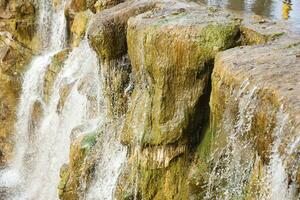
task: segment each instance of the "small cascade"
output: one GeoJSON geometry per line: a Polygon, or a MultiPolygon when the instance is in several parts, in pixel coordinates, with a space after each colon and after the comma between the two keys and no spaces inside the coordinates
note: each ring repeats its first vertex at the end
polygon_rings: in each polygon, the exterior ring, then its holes
{"type": "Polygon", "coordinates": [[[297,194],[297,186],[295,185],[297,173],[297,166],[289,166],[294,168],[292,176],[289,184],[289,179],[288,175],[285,170],[286,168],[286,164],[285,157],[290,155],[298,150],[296,148],[299,144],[299,137],[294,139],[294,143],[289,145],[289,151],[285,155],[281,155],[279,151],[281,145],[285,137],[287,137],[286,133],[293,131],[293,125],[290,124],[290,120],[289,115],[285,112],[283,104],[279,109],[276,116],[276,126],[273,133],[275,138],[273,144],[271,151],[271,156],[269,165],[266,170],[266,175],[263,182],[262,187],[266,188],[267,192],[261,196],[265,199],[279,200],[283,199],[292,200],[300,198],[297,194]]]}
{"type": "MultiPolygon", "coordinates": [[[[209,178],[206,187],[206,192],[205,199],[226,199],[224,200],[249,198],[250,190],[254,190],[254,194],[251,193],[253,199],[274,200],[294,200],[298,199],[296,182],[299,160],[294,163],[290,163],[289,166],[294,168],[294,174],[290,175],[286,171],[289,162],[287,158],[291,158],[293,153],[298,152],[296,148],[299,144],[299,138],[292,138],[292,144],[288,144],[289,148],[284,152],[280,152],[280,146],[284,144],[284,139],[288,137],[287,133],[293,133],[293,126],[290,122],[289,116],[285,111],[283,105],[277,110],[274,123],[275,127],[271,128],[269,124],[270,133],[274,140],[270,147],[269,163],[263,167],[261,159],[256,151],[255,142],[256,138],[250,135],[253,130],[254,119],[259,101],[257,98],[259,91],[257,87],[253,86],[246,79],[238,90],[233,90],[229,99],[226,103],[225,111],[223,115],[222,124],[218,128],[216,138],[220,134],[226,135],[226,144],[222,147],[217,149],[211,157],[211,161],[212,167],[209,173],[209,178]],[[238,114],[234,114],[236,108],[238,114]],[[237,104],[237,108],[233,107],[237,104]]],[[[265,138],[271,140],[271,138],[265,138]]]]}
{"type": "Polygon", "coordinates": [[[86,39],[79,46],[72,51],[65,63],[64,67],[58,75],[55,82],[52,90],[52,94],[48,103],[44,102],[42,90],[45,68],[34,67],[44,63],[47,67],[52,57],[47,58],[41,57],[36,58],[27,73],[24,80],[22,97],[19,110],[17,129],[17,139],[16,158],[11,168],[7,171],[6,176],[13,174],[16,180],[12,180],[9,186],[19,187],[13,199],[58,199],[57,194],[57,187],[59,180],[59,171],[61,166],[68,161],[70,138],[72,131],[79,126],[86,128],[82,131],[91,132],[95,130],[103,120],[103,107],[100,80],[98,70],[98,61],[96,56],[89,46],[86,39]],[[32,109],[34,109],[35,102],[39,102],[42,108],[42,115],[35,129],[29,128],[32,121],[32,109]],[[36,74],[40,76],[28,76],[31,74],[36,74]]]}
{"type": "Polygon", "coordinates": [[[66,25],[66,21],[64,13],[65,3],[66,5],[66,0],[62,0],[60,4],[55,8],[53,6],[51,1],[45,0],[40,0],[38,6],[39,6],[38,25],[37,32],[39,37],[43,52],[51,52],[56,50],[57,51],[61,50],[64,46],[66,41],[67,34],[66,25]]]}
{"type": "Polygon", "coordinates": [[[119,127],[114,124],[108,124],[107,128],[105,128],[100,136],[100,140],[98,143],[97,149],[98,157],[95,175],[94,180],[84,199],[89,200],[113,200],[114,198],[113,196],[117,181],[123,165],[126,159],[126,155],[127,153],[126,148],[119,143],[119,138],[118,136],[119,130],[113,127],[119,127]]]}
{"type": "Polygon", "coordinates": [[[64,48],[66,39],[66,23],[64,13],[64,8],[65,2],[63,1],[59,7],[54,9],[49,1],[42,1],[39,5],[40,22],[38,28],[43,45],[43,50],[41,55],[35,57],[29,66],[24,78],[22,88],[22,92],[17,114],[15,156],[11,166],[1,171],[0,182],[1,187],[10,188],[12,189],[11,199],[29,200],[38,199],[58,199],[57,194],[57,187],[59,180],[59,171],[62,164],[68,161],[69,148],[70,142],[70,135],[73,129],[84,124],[86,131],[92,131],[96,129],[101,120],[100,116],[101,98],[102,97],[98,69],[98,60],[95,54],[89,47],[87,40],[83,41],[78,48],[74,49],[66,61],[64,67],[57,76],[52,89],[52,94],[50,95],[49,102],[45,102],[43,90],[45,75],[53,56],[58,52],[64,48]]]}
{"type": "Polygon", "coordinates": [[[227,143],[223,149],[216,156],[217,160],[211,172],[207,186],[207,191],[205,199],[225,199],[242,198],[244,194],[243,193],[253,165],[254,156],[251,141],[244,141],[243,139],[251,129],[253,116],[256,105],[256,95],[257,89],[254,87],[250,92],[246,92],[249,87],[249,81],[244,81],[239,90],[234,92],[232,96],[233,97],[232,101],[238,101],[238,116],[236,117],[229,114],[229,110],[225,110],[223,120],[224,126],[219,130],[229,134],[227,136],[227,143]]]}

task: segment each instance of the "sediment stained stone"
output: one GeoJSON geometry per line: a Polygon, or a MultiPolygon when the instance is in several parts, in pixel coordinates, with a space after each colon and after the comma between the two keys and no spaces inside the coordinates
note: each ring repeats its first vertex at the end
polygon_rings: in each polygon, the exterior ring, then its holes
{"type": "Polygon", "coordinates": [[[130,17],[137,15],[153,8],[154,4],[152,1],[129,1],[118,5],[110,9],[105,10],[95,15],[92,20],[88,32],[88,36],[90,44],[99,56],[101,65],[101,72],[103,80],[105,94],[109,110],[111,116],[118,117],[122,115],[126,112],[128,105],[128,98],[134,85],[134,80],[131,80],[130,73],[131,75],[131,65],[127,55],[127,43],[126,39],[127,21],[130,17]]]}
{"type": "Polygon", "coordinates": [[[5,1],[1,2],[0,7],[0,31],[7,31],[11,33],[16,39],[17,40],[28,46],[29,46],[33,45],[31,43],[34,36],[35,30],[35,7],[33,1],[15,0],[7,0],[9,1],[5,1]]]}
{"type": "Polygon", "coordinates": [[[127,47],[132,66],[132,74],[135,85],[126,117],[125,126],[122,133],[122,142],[131,148],[130,156],[119,183],[116,195],[118,199],[132,198],[135,194],[142,199],[184,199],[188,197],[187,181],[188,153],[192,151],[190,144],[197,143],[201,129],[204,125],[203,120],[207,118],[207,102],[202,100],[207,97],[210,74],[214,57],[217,52],[235,46],[238,40],[240,31],[238,23],[223,12],[210,13],[208,9],[199,7],[195,4],[182,3],[171,1],[153,1],[146,3],[142,1],[134,1],[129,3],[125,3],[106,11],[94,19],[95,23],[89,31],[90,42],[100,57],[101,61],[112,60],[127,53],[127,47]],[[143,14],[128,18],[129,14],[139,5],[147,5],[143,14]],[[111,37],[111,35],[117,33],[122,35],[111,37]],[[137,191],[133,191],[136,183],[137,191]]]}
{"type": "MultiPolygon", "coordinates": [[[[299,82],[300,78],[300,61],[298,55],[300,50],[299,41],[292,35],[287,35],[270,44],[265,46],[246,47],[230,49],[217,55],[214,70],[212,77],[212,91],[210,103],[212,115],[213,127],[218,131],[215,136],[213,149],[220,149],[224,148],[232,137],[239,137],[237,141],[246,144],[247,154],[239,158],[235,157],[236,163],[240,163],[241,166],[245,166],[254,160],[256,162],[248,168],[242,167],[235,172],[235,176],[245,176],[245,184],[242,188],[243,194],[243,198],[250,198],[259,199],[258,194],[270,198],[275,194],[272,188],[267,185],[263,185],[263,180],[271,180],[268,173],[274,176],[273,172],[274,162],[279,162],[275,165],[282,167],[283,173],[281,178],[286,181],[285,187],[292,187],[299,188],[299,180],[297,176],[299,169],[299,140],[300,126],[299,122],[300,116],[299,82]],[[241,128],[240,130],[228,129],[231,124],[236,124],[235,129],[241,128]],[[250,159],[243,160],[247,155],[254,155],[250,159]],[[245,100],[243,96],[249,96],[247,105],[245,100]],[[231,123],[227,123],[226,119],[231,119],[231,123]],[[248,111],[247,115],[243,116],[244,111],[248,111]],[[262,188],[269,191],[261,191],[262,188]],[[278,157],[279,161],[273,160],[278,157]],[[234,94],[238,91],[239,95],[234,94]]],[[[219,151],[213,160],[213,166],[222,167],[217,165],[216,162],[222,163],[222,153],[219,151]]],[[[291,199],[296,198],[297,192],[290,189],[291,199]]],[[[229,184],[227,179],[223,184],[223,189],[229,184]]],[[[283,189],[284,193],[289,189],[283,189]]],[[[224,173],[220,173],[221,178],[224,173]]]]}
{"type": "Polygon", "coordinates": [[[48,66],[45,74],[43,90],[44,98],[45,102],[48,103],[49,101],[50,96],[52,93],[53,85],[56,78],[59,72],[60,72],[64,65],[64,63],[67,58],[70,51],[71,50],[67,48],[57,53],[53,56],[51,64],[48,66]]]}
{"type": "Polygon", "coordinates": [[[140,142],[141,146],[171,144],[177,142],[187,144],[191,138],[199,132],[201,125],[201,120],[205,117],[201,110],[205,107],[205,103],[201,102],[201,98],[205,96],[209,83],[210,74],[214,57],[217,52],[230,48],[236,45],[237,38],[239,37],[239,27],[234,20],[226,17],[224,13],[215,13],[211,14],[209,10],[188,4],[175,4],[157,11],[150,11],[129,20],[127,35],[129,58],[130,56],[136,83],[136,88],[133,92],[132,103],[126,118],[126,124],[123,137],[125,143],[140,142]]]}

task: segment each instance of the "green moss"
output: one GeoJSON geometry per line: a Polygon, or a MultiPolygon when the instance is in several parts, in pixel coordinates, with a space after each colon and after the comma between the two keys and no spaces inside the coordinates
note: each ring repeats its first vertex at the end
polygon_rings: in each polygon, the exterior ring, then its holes
{"type": "Polygon", "coordinates": [[[212,59],[215,55],[217,53],[224,50],[237,46],[237,38],[239,38],[240,31],[239,30],[239,24],[237,23],[231,23],[229,24],[219,24],[215,25],[211,24],[208,25],[202,29],[198,30],[200,31],[198,38],[199,48],[200,46],[202,51],[201,56],[204,61],[208,59],[212,59]]]}
{"type": "Polygon", "coordinates": [[[195,157],[195,161],[191,170],[189,177],[190,194],[196,199],[203,199],[203,198],[205,194],[205,184],[207,183],[209,168],[209,161],[212,149],[212,143],[214,136],[214,130],[213,132],[211,128],[206,128],[202,140],[198,146],[197,148],[195,157]]]}
{"type": "Polygon", "coordinates": [[[81,142],[81,148],[84,149],[89,150],[96,144],[97,138],[97,134],[98,136],[97,132],[92,132],[94,133],[89,134],[83,138],[83,140],[81,142]]]}
{"type": "Polygon", "coordinates": [[[212,141],[214,137],[214,132],[211,128],[207,128],[204,134],[204,136],[200,144],[198,145],[197,152],[196,154],[199,159],[202,159],[206,161],[208,160],[211,153],[211,149],[212,141]]]}
{"type": "Polygon", "coordinates": [[[139,171],[140,171],[140,178],[138,182],[138,186],[141,199],[146,200],[157,200],[180,199],[188,199],[187,174],[188,170],[188,164],[186,156],[180,156],[172,161],[168,167],[164,168],[156,168],[154,169],[148,166],[141,167],[139,171]]]}
{"type": "Polygon", "coordinates": [[[61,168],[60,175],[60,179],[57,189],[58,187],[58,192],[60,197],[64,194],[66,186],[68,182],[70,175],[69,166],[67,165],[63,165],[61,168]]]}

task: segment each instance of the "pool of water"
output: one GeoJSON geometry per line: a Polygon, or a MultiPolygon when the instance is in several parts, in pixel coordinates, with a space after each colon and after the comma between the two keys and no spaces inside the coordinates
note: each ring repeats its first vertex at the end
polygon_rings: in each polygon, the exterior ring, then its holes
{"type": "Polygon", "coordinates": [[[241,11],[245,11],[246,13],[255,14],[263,16],[276,20],[280,20],[284,21],[288,24],[292,31],[300,33],[300,0],[284,0],[286,1],[278,0],[196,0],[197,2],[204,3],[210,6],[215,6],[227,8],[232,10],[241,11]]]}

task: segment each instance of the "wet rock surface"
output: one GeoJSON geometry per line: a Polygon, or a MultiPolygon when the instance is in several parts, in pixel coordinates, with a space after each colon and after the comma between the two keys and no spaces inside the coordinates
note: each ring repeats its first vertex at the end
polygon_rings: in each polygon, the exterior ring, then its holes
{"type": "Polygon", "coordinates": [[[32,51],[23,46],[23,44],[19,42],[12,39],[12,35],[7,32],[1,32],[0,35],[0,101],[0,152],[0,165],[3,165],[7,162],[11,155],[13,147],[12,137],[16,115],[16,109],[19,95],[21,87],[21,76],[24,71],[26,66],[29,62],[32,55],[32,51]]]}
{"type": "MultiPolygon", "coordinates": [[[[216,58],[214,71],[212,77],[212,94],[210,103],[213,120],[213,128],[218,131],[215,136],[214,142],[219,147],[232,145],[227,138],[227,145],[219,141],[229,137],[233,134],[231,124],[236,128],[236,134],[240,134],[236,140],[244,146],[245,150],[244,154],[250,155],[249,160],[253,160],[260,165],[260,173],[253,167],[248,167],[248,169],[241,167],[240,174],[245,173],[241,170],[250,170],[250,175],[245,175],[245,180],[247,184],[251,185],[253,190],[245,191],[248,196],[258,199],[257,193],[269,196],[258,190],[259,186],[253,189],[253,180],[246,179],[252,176],[258,176],[255,181],[258,182],[264,178],[269,179],[267,173],[271,173],[266,169],[272,170],[274,159],[277,155],[279,160],[277,163],[287,175],[286,182],[288,179],[290,188],[299,183],[297,176],[299,169],[299,159],[297,154],[299,147],[299,119],[300,109],[299,104],[299,100],[300,61],[297,56],[300,50],[299,40],[292,40],[290,36],[288,41],[284,37],[276,42],[265,46],[236,48],[218,54],[216,58]],[[226,121],[224,118],[230,118],[226,121]]],[[[216,157],[214,162],[221,161],[222,152],[216,157]]],[[[289,194],[291,199],[297,198],[297,192],[294,194],[289,194]]],[[[237,157],[241,162],[248,163],[237,157]]],[[[247,190],[245,186],[242,190],[247,190]]],[[[263,187],[269,187],[265,185],[263,187]]]]}
{"type": "MultiPolygon", "coordinates": [[[[243,82],[231,80],[239,77],[240,73],[236,74],[237,70],[226,66],[232,62],[234,66],[241,66],[239,71],[245,70],[241,81],[252,76],[255,81],[257,74],[269,74],[263,71],[251,75],[246,73],[247,69],[242,66],[249,66],[249,72],[254,72],[260,63],[269,63],[262,57],[272,57],[270,51],[275,51],[282,44],[295,48],[297,41],[297,37],[270,21],[261,22],[261,19],[241,19],[221,10],[204,7],[184,2],[170,1],[130,1],[118,5],[110,9],[102,11],[92,18],[91,26],[87,32],[90,44],[97,53],[101,62],[101,73],[104,78],[104,87],[107,103],[110,107],[112,116],[119,117],[125,114],[125,125],[122,130],[121,141],[129,147],[129,154],[127,162],[123,168],[116,190],[117,199],[185,199],[189,198],[198,199],[204,198],[206,190],[216,188],[207,188],[209,178],[208,173],[213,165],[212,156],[216,149],[228,146],[227,136],[233,133],[224,131],[218,135],[222,126],[223,112],[232,112],[231,116],[238,116],[239,108],[233,105],[239,101],[225,93],[243,85],[243,82]],[[212,95],[210,103],[211,113],[208,108],[210,85],[210,76],[213,70],[212,95]],[[262,46],[236,48],[219,54],[217,53],[239,45],[260,45],[262,46]],[[227,109],[223,108],[230,102],[233,106],[227,109]],[[257,56],[251,60],[252,53],[257,56]],[[123,95],[130,91],[129,96],[123,95]],[[208,124],[209,114],[211,118],[208,124]],[[227,83],[226,78],[230,79],[227,83]]],[[[274,139],[270,133],[274,129],[279,102],[272,93],[259,92],[257,99],[262,96],[258,109],[262,111],[254,116],[253,127],[246,138],[255,138],[252,148],[247,150],[257,152],[258,157],[252,157],[252,152],[240,162],[245,163],[246,158],[255,160],[255,166],[263,166],[270,162],[270,147],[274,139]],[[263,136],[257,136],[256,131],[261,131],[263,136]],[[274,112],[267,112],[268,108],[274,112]]],[[[258,198],[254,194],[257,188],[255,181],[262,167],[252,167],[252,175],[245,178],[249,188],[247,198],[258,198]]],[[[277,81],[274,74],[261,78],[277,81]]],[[[282,63],[285,56],[281,56],[278,63],[282,63]]],[[[243,90],[241,95],[252,93],[243,90]]],[[[295,164],[286,159],[290,166],[295,164]]],[[[215,154],[216,158],[223,154],[215,154]]],[[[296,85],[295,81],[289,85],[296,85]]],[[[233,122],[238,120],[232,117],[233,122]]],[[[277,53],[281,55],[284,50],[277,53]]],[[[298,78],[296,73],[294,80],[298,78]]]]}
{"type": "MultiPolygon", "coordinates": [[[[300,185],[299,154],[299,129],[300,125],[299,72],[300,38],[280,25],[258,17],[241,17],[217,8],[211,8],[184,1],[158,0],[148,1],[144,0],[122,1],[115,0],[101,1],[71,0],[66,10],[72,46],[76,47],[86,33],[90,44],[97,54],[100,62],[104,93],[111,123],[117,126],[114,137],[119,136],[122,143],[128,147],[127,160],[122,169],[115,191],[115,199],[211,199],[238,198],[251,199],[272,198],[272,188],[262,181],[268,179],[275,165],[278,164],[285,175],[282,185],[296,187],[294,194],[289,194],[292,200],[300,185]],[[86,31],[90,17],[92,22],[86,31]],[[124,119],[124,123],[116,123],[124,119]]],[[[97,155],[103,146],[97,138],[101,131],[78,136],[75,132],[84,132],[78,127],[72,136],[69,164],[62,167],[60,175],[61,179],[58,188],[60,199],[83,199],[95,176],[95,167],[103,155],[97,155]]],[[[23,69],[21,63],[26,63],[30,50],[20,49],[5,44],[0,47],[0,55],[6,63],[2,66],[3,83],[4,98],[0,105],[0,120],[11,123],[5,127],[12,127],[12,119],[18,91],[11,90],[12,81],[23,69]],[[14,57],[25,59],[14,63],[14,57]]],[[[56,55],[46,74],[44,86],[45,99],[49,97],[54,79],[61,68],[69,50],[64,50],[56,55]]],[[[61,100],[56,111],[60,112],[73,84],[63,86],[60,92],[61,100]]],[[[87,77],[78,88],[80,93],[91,87],[87,77]]],[[[37,103],[34,117],[38,121],[40,111],[37,103]]],[[[9,152],[12,146],[0,148],[5,152],[9,152]]],[[[7,133],[3,132],[5,146],[7,133]]],[[[6,15],[7,5],[2,3],[6,15]]]]}

